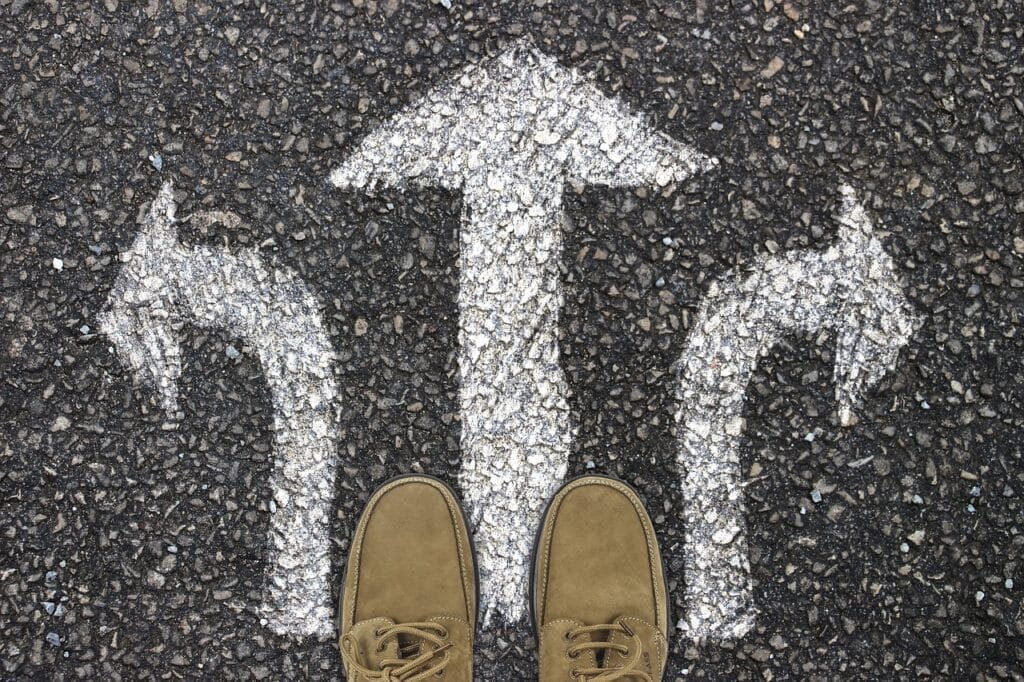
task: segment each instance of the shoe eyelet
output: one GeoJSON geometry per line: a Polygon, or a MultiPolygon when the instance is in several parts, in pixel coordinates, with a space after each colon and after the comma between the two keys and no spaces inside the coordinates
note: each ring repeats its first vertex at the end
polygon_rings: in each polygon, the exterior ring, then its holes
{"type": "Polygon", "coordinates": [[[384,632],[384,628],[378,628],[374,630],[374,636],[379,638],[379,637],[383,636],[384,632]]]}
{"type": "Polygon", "coordinates": [[[575,679],[579,676],[578,669],[574,668],[569,671],[570,678],[575,679]]]}
{"type": "Polygon", "coordinates": [[[565,641],[572,641],[573,637],[572,639],[571,633],[570,631],[566,631],[563,637],[565,641]]]}
{"type": "Polygon", "coordinates": [[[383,652],[385,649],[385,645],[383,641],[377,644],[375,651],[379,653],[383,652]]]}
{"type": "Polygon", "coordinates": [[[579,651],[571,651],[569,652],[568,653],[568,657],[571,659],[577,659],[579,655],[579,651]]]}
{"type": "Polygon", "coordinates": [[[444,640],[448,640],[450,636],[450,632],[446,629],[443,629],[442,634],[441,632],[440,637],[444,640]]]}

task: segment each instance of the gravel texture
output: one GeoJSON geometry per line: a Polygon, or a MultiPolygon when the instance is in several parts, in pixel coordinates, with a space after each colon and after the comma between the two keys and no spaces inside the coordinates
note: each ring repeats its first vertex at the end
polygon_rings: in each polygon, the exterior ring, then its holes
{"type": "MultiPolygon", "coordinates": [[[[664,549],[676,619],[686,600],[684,504],[677,461],[675,365],[711,285],[774,255],[801,249],[824,251],[838,238],[839,184],[856,187],[919,322],[890,372],[862,396],[856,425],[842,427],[835,392],[836,339],[798,333],[779,340],[759,362],[746,391],[740,454],[753,599],[760,610],[751,630],[732,643],[672,637],[669,679],[1023,679],[1024,346],[1020,331],[1024,308],[1024,11],[1018,2],[614,2],[381,2],[292,3],[0,0],[0,679],[339,679],[341,662],[331,639],[279,637],[260,621],[268,566],[275,439],[272,393],[256,348],[246,337],[184,321],[175,330],[181,349],[180,414],[170,429],[161,394],[138,383],[98,325],[146,207],[167,180],[176,186],[179,216],[224,210],[241,220],[182,223],[177,231],[182,247],[261,252],[265,262],[292,272],[315,297],[335,359],[340,465],[330,523],[330,559],[336,592],[354,519],[373,487],[396,473],[427,470],[457,486],[461,467],[457,347],[461,192],[431,187],[338,190],[327,179],[368,134],[462,69],[524,40],[643,115],[653,128],[720,161],[717,169],[665,187],[611,188],[569,183],[563,198],[559,355],[576,435],[568,459],[569,476],[593,470],[622,477],[646,497],[664,549]]],[[[533,679],[535,643],[527,627],[494,622],[478,636],[478,676],[484,679],[533,679]]]]}

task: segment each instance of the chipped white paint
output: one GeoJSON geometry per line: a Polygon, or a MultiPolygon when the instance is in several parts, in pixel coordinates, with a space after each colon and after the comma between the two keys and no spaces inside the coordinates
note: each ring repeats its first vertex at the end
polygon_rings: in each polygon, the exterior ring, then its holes
{"type": "Polygon", "coordinates": [[[862,394],[895,365],[899,351],[907,342],[917,322],[897,281],[896,271],[850,186],[843,186],[838,241],[824,251],[800,250],[762,259],[751,267],[752,275],[729,277],[712,286],[697,315],[677,367],[679,409],[676,415],[685,508],[687,613],[681,624],[694,638],[728,639],[742,636],[753,626],[755,615],[747,551],[740,452],[744,395],[758,359],[786,335],[827,330],[836,336],[834,381],[841,422],[845,425],[857,423],[852,411],[862,394]]]}
{"type": "Polygon", "coordinates": [[[545,502],[564,476],[573,435],[558,348],[558,319],[563,299],[559,276],[563,223],[562,196],[564,181],[621,187],[648,185],[667,186],[713,165],[714,161],[655,131],[621,102],[608,97],[576,72],[521,44],[491,60],[467,68],[451,82],[435,90],[373,132],[330,178],[338,187],[356,189],[414,184],[461,190],[459,374],[463,463],[460,480],[476,526],[483,596],[488,620],[495,610],[514,622],[524,614],[530,545],[545,502]]]}
{"type": "MultiPolygon", "coordinates": [[[[331,405],[338,393],[333,376],[333,356],[316,301],[297,276],[284,269],[267,269],[255,251],[234,254],[225,249],[204,247],[185,248],[177,241],[172,190],[168,183],[157,196],[131,249],[122,255],[124,264],[109,297],[110,309],[100,316],[100,329],[112,339],[119,355],[143,382],[158,390],[164,407],[172,416],[178,414],[178,381],[182,370],[177,328],[185,321],[239,335],[255,348],[269,387],[274,410],[275,463],[270,482],[272,494],[267,594],[260,608],[270,629],[281,635],[329,635],[333,630],[333,609],[330,600],[329,525],[336,465],[336,428],[331,405]]],[[[200,216],[196,219],[218,219],[218,215],[200,216]]]]}

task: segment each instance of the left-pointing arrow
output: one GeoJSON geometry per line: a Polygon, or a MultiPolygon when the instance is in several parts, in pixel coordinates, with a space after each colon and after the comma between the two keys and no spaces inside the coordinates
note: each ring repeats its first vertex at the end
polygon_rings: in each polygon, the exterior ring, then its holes
{"type": "Polygon", "coordinates": [[[100,316],[100,328],[113,342],[121,358],[143,382],[158,390],[164,408],[173,415],[178,412],[178,382],[181,372],[181,360],[175,326],[186,320],[200,326],[224,329],[243,338],[256,350],[271,393],[274,412],[275,463],[269,487],[273,493],[267,592],[260,610],[272,631],[297,636],[329,634],[333,629],[329,595],[329,522],[337,460],[335,456],[336,428],[332,412],[337,391],[332,368],[334,356],[314,297],[295,275],[284,269],[267,269],[254,251],[234,254],[224,249],[201,247],[187,249],[178,242],[175,231],[175,206],[171,186],[167,183],[156,198],[132,247],[121,256],[124,264],[109,297],[109,310],[100,316]]]}

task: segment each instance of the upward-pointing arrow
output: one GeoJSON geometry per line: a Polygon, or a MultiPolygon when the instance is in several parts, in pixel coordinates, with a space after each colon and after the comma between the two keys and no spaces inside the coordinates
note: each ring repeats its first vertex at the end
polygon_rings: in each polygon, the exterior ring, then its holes
{"type": "Polygon", "coordinates": [[[715,161],[655,131],[620,101],[606,96],[571,69],[523,44],[489,61],[467,68],[449,84],[441,86],[370,134],[330,178],[339,187],[353,189],[414,184],[463,190],[463,212],[460,239],[460,294],[459,367],[463,465],[460,480],[477,526],[483,596],[488,618],[495,609],[513,621],[522,616],[530,544],[545,501],[565,474],[572,435],[565,380],[559,364],[557,333],[562,297],[559,274],[563,222],[562,193],[565,180],[608,186],[669,185],[715,165],[715,161]]]}

